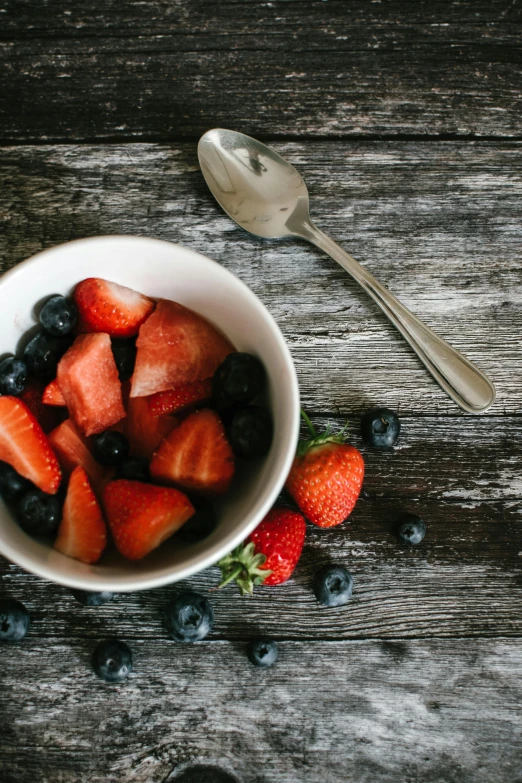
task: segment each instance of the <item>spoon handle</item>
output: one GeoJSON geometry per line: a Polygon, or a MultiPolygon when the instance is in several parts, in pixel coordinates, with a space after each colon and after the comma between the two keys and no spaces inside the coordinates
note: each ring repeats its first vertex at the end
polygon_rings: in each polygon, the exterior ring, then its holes
{"type": "Polygon", "coordinates": [[[489,378],[459,352],[437,335],[421,321],[348,253],[309,221],[301,224],[296,233],[322,249],[343,267],[375,301],[411,346],[425,366],[439,384],[458,405],[470,413],[480,413],[489,408],[495,400],[495,389],[489,378]]]}

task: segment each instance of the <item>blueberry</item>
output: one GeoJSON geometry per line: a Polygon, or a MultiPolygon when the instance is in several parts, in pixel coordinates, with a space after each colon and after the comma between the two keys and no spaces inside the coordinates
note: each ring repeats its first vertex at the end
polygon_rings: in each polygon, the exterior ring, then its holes
{"type": "Polygon", "coordinates": [[[0,599],[0,641],[5,642],[16,642],[22,640],[25,636],[28,630],[30,622],[29,614],[25,606],[20,602],[14,599],[7,598],[5,599],[0,599]]]}
{"type": "Polygon", "coordinates": [[[273,427],[271,415],[263,408],[256,406],[248,406],[235,412],[227,431],[228,439],[233,450],[236,455],[245,459],[257,459],[266,455],[269,451],[273,435],[273,427]]]}
{"type": "Polygon", "coordinates": [[[21,498],[32,486],[30,482],[21,476],[9,464],[0,461],[0,496],[7,502],[13,502],[21,498]]]}
{"type": "Polygon", "coordinates": [[[118,371],[120,380],[128,380],[133,374],[137,350],[134,338],[124,338],[118,339],[112,338],[112,350],[118,371]]]}
{"type": "Polygon", "coordinates": [[[400,422],[397,414],[386,408],[376,408],[369,411],[362,417],[361,424],[361,433],[364,441],[369,445],[379,449],[385,449],[392,448],[397,441],[400,431],[400,422]]]}
{"type": "Polygon", "coordinates": [[[61,518],[61,504],[59,499],[54,495],[46,494],[37,488],[29,490],[21,499],[17,505],[17,518],[21,528],[27,533],[32,536],[52,536],[56,534],[61,518]]]}
{"type": "Polygon", "coordinates": [[[272,639],[265,637],[250,640],[247,647],[247,656],[252,664],[259,667],[271,667],[275,662],[278,655],[278,650],[277,643],[272,639]]]}
{"type": "Polygon", "coordinates": [[[259,359],[248,353],[237,352],[228,355],[215,372],[212,385],[213,396],[218,408],[227,408],[242,404],[248,403],[262,391],[266,382],[266,371],[259,359]]]}
{"type": "Polygon", "coordinates": [[[72,594],[77,601],[86,606],[99,606],[108,602],[114,598],[115,594],[107,591],[97,592],[91,592],[80,590],[71,590],[72,594]]]}
{"type": "Polygon", "coordinates": [[[115,683],[124,681],[132,671],[133,667],[132,653],[129,647],[123,642],[117,639],[108,639],[99,643],[94,652],[92,658],[92,666],[95,673],[102,679],[108,682],[115,683]]]}
{"type": "Polygon", "coordinates": [[[342,605],[347,603],[352,596],[353,586],[353,578],[344,566],[328,565],[322,568],[314,575],[312,587],[317,600],[322,604],[329,607],[342,605]]]}
{"type": "Polygon", "coordinates": [[[39,319],[42,326],[47,333],[53,336],[58,337],[65,336],[71,334],[77,322],[78,315],[76,306],[73,301],[66,298],[60,295],[54,295],[47,300],[40,311],[39,319]]]}
{"type": "Polygon", "coordinates": [[[57,365],[63,355],[73,343],[71,337],[53,337],[40,330],[28,343],[24,349],[23,358],[31,374],[44,380],[52,380],[56,375],[56,371],[57,365]]]}
{"type": "Polygon", "coordinates": [[[417,515],[406,513],[399,520],[397,528],[397,533],[399,540],[403,543],[411,545],[417,545],[424,539],[426,532],[426,526],[423,520],[417,515]]]}
{"type": "Polygon", "coordinates": [[[150,481],[149,461],[145,458],[137,457],[128,457],[118,467],[116,475],[116,478],[121,479],[133,480],[145,482],[150,481]]]}
{"type": "Polygon", "coordinates": [[[129,450],[129,443],[126,437],[120,432],[107,430],[94,438],[94,456],[101,464],[109,466],[122,464],[128,456],[129,450]]]}
{"type": "Polygon", "coordinates": [[[184,541],[188,543],[195,543],[207,537],[213,532],[217,525],[217,518],[215,510],[211,503],[205,498],[190,498],[195,509],[195,513],[180,529],[176,535],[176,539],[184,541]]]}
{"type": "Polygon", "coordinates": [[[211,632],[214,622],[214,614],[212,606],[205,597],[193,591],[184,591],[176,596],[167,606],[165,612],[166,624],[168,633],[175,641],[184,642],[194,642],[202,640],[211,632]]]}
{"type": "Polygon", "coordinates": [[[28,372],[26,362],[11,356],[3,359],[0,363],[0,395],[6,395],[17,396],[23,393],[26,385],[28,372]]]}

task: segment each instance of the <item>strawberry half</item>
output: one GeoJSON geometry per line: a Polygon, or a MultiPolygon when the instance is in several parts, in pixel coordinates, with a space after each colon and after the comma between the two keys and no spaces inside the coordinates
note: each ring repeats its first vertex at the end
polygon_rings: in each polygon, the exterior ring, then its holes
{"type": "Polygon", "coordinates": [[[0,460],[8,463],[21,475],[31,481],[43,491],[49,494],[55,494],[58,490],[62,476],[61,468],[48,440],[37,420],[24,403],[18,398],[3,395],[0,399],[0,460]]]}
{"type": "Polygon", "coordinates": [[[137,481],[123,480],[111,481],[105,488],[103,496],[105,509],[115,544],[120,553],[131,560],[141,559],[157,547],[181,527],[194,513],[194,508],[186,495],[175,489],[155,486],[137,481]]]}
{"type": "Polygon", "coordinates": [[[222,572],[221,588],[233,580],[238,584],[242,594],[252,594],[254,584],[277,585],[287,581],[291,576],[301,555],[305,538],[306,524],[302,514],[284,508],[271,510],[249,537],[244,545],[239,546],[217,564],[222,572]]]}
{"type": "Polygon", "coordinates": [[[43,393],[42,401],[45,405],[56,406],[66,406],[66,402],[56,379],[47,385],[43,393]]]}
{"type": "Polygon", "coordinates": [[[65,555],[88,564],[96,563],[104,550],[107,542],[107,532],[101,509],[89,482],[86,471],[79,465],[74,470],[70,478],[66,497],[63,508],[62,517],[54,547],[58,551],[65,555]]]}
{"type": "Polygon", "coordinates": [[[214,411],[205,409],[192,414],[168,435],[153,456],[150,466],[151,476],[161,481],[174,484],[188,490],[219,494],[226,492],[234,475],[234,458],[232,450],[226,438],[222,422],[214,411]]]}
{"type": "Polygon", "coordinates": [[[234,350],[233,346],[216,328],[200,315],[176,302],[160,300],[155,310],[140,329],[137,341],[137,354],[132,382],[131,397],[147,396],[199,380],[211,377],[224,358],[234,350]]]}
{"type": "Polygon", "coordinates": [[[112,337],[131,337],[137,334],[141,325],[155,308],[155,302],[147,297],[129,288],[101,278],[88,278],[79,283],[76,287],[74,293],[74,299],[79,315],[79,324],[78,329],[80,333],[91,332],[103,332],[108,334],[112,337]]]}
{"type": "Polygon", "coordinates": [[[195,405],[209,400],[212,395],[212,378],[208,378],[202,381],[197,381],[179,386],[177,388],[157,393],[147,397],[150,413],[154,416],[159,416],[174,413],[195,405]]]}
{"type": "Polygon", "coordinates": [[[113,354],[109,334],[81,334],[58,363],[57,380],[71,417],[79,429],[86,435],[96,434],[102,432],[125,416],[122,398],[122,388],[113,354]]]}
{"type": "Polygon", "coordinates": [[[312,440],[300,442],[297,453],[285,486],[307,519],[320,527],[330,527],[338,525],[345,520],[352,511],[361,491],[364,474],[364,461],[360,452],[354,447],[343,442],[342,436],[334,436],[327,433],[318,436],[304,411],[303,416],[311,432],[312,440]]]}
{"type": "Polygon", "coordinates": [[[49,434],[49,440],[57,456],[66,476],[70,476],[77,466],[81,466],[85,471],[95,489],[99,492],[107,481],[106,475],[107,469],[100,465],[92,455],[85,440],[76,428],[71,420],[67,419],[49,434]]]}
{"type": "Polygon", "coordinates": [[[125,434],[129,442],[131,455],[150,459],[155,451],[163,440],[173,429],[177,423],[175,418],[168,416],[153,416],[150,411],[148,398],[130,398],[127,405],[127,417],[123,421],[125,434]]]}

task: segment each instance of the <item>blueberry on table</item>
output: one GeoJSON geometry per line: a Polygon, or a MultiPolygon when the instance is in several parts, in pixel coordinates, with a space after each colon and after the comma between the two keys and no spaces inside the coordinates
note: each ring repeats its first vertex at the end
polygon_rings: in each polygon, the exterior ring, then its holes
{"type": "Polygon", "coordinates": [[[361,424],[361,431],[362,437],[365,443],[378,449],[388,449],[393,447],[397,441],[400,433],[400,421],[396,413],[386,408],[376,408],[369,411],[362,417],[361,424]]]}
{"type": "Polygon", "coordinates": [[[260,637],[249,642],[247,646],[247,657],[253,665],[260,667],[270,667],[275,663],[278,655],[278,650],[277,643],[272,639],[265,637],[260,637]]]}
{"type": "Polygon", "coordinates": [[[65,336],[71,334],[77,322],[78,315],[76,306],[72,300],[60,295],[54,295],[47,300],[40,311],[39,319],[42,326],[47,333],[53,336],[58,337],[65,336]]]}
{"type": "Polygon", "coordinates": [[[218,408],[227,408],[250,402],[262,391],[266,383],[266,371],[259,359],[249,353],[237,352],[228,355],[215,372],[212,384],[212,394],[218,408]]]}
{"type": "Polygon", "coordinates": [[[28,370],[25,362],[12,356],[3,359],[0,363],[0,395],[18,396],[24,392],[27,382],[28,370]]]}
{"type": "Polygon", "coordinates": [[[127,457],[118,467],[116,475],[116,479],[123,479],[140,481],[145,482],[150,481],[149,461],[145,458],[139,457],[127,457]]]}
{"type": "Polygon", "coordinates": [[[199,497],[191,497],[190,500],[195,509],[195,513],[178,531],[175,538],[189,543],[195,543],[204,539],[210,535],[215,529],[217,525],[217,517],[215,509],[207,499],[199,497]]]}
{"type": "Polygon", "coordinates": [[[417,515],[406,513],[399,520],[397,527],[397,533],[399,540],[403,543],[410,545],[417,545],[424,539],[426,532],[426,526],[423,520],[417,515]]]}
{"type": "Polygon", "coordinates": [[[0,461],[0,495],[6,503],[13,502],[21,498],[32,486],[30,482],[19,474],[12,466],[7,463],[0,461]]]}
{"type": "Polygon", "coordinates": [[[92,592],[80,590],[71,590],[72,594],[76,600],[85,606],[99,606],[111,601],[115,597],[114,593],[108,591],[96,592],[92,592]]]}
{"type": "Polygon", "coordinates": [[[0,599],[0,641],[5,642],[18,642],[24,638],[28,630],[30,622],[30,616],[25,606],[20,602],[11,598],[0,599]]]}
{"type": "Polygon", "coordinates": [[[122,464],[128,456],[129,452],[129,443],[126,437],[120,432],[107,430],[94,438],[94,456],[102,465],[111,466],[122,464]]]}
{"type": "Polygon", "coordinates": [[[343,566],[333,565],[327,565],[320,569],[314,576],[312,585],[314,594],[319,602],[327,607],[338,606],[346,604],[352,596],[353,588],[353,579],[350,573],[343,566]]]}
{"type": "Polygon", "coordinates": [[[261,458],[267,454],[271,445],[273,434],[273,425],[271,415],[264,409],[257,406],[248,406],[235,412],[227,429],[227,434],[231,447],[237,456],[247,460],[261,458]]]}
{"type": "Polygon", "coordinates": [[[117,639],[108,639],[99,643],[94,652],[92,658],[92,666],[95,673],[102,679],[111,683],[116,683],[124,681],[132,671],[133,667],[132,653],[129,647],[123,642],[117,639]]]}
{"type": "Polygon", "coordinates": [[[210,602],[203,596],[193,591],[184,591],[176,596],[167,606],[165,612],[165,617],[167,630],[172,639],[176,641],[190,643],[202,640],[211,632],[214,624],[214,613],[210,602]]]}
{"type": "Polygon", "coordinates": [[[55,337],[47,334],[43,331],[40,331],[29,341],[25,347],[23,354],[23,358],[30,373],[36,377],[45,380],[52,380],[56,375],[57,364],[73,342],[71,337],[55,337]]]}
{"type": "Polygon", "coordinates": [[[134,338],[112,338],[111,343],[112,351],[121,381],[130,379],[133,373],[134,369],[137,351],[134,338]]]}
{"type": "Polygon", "coordinates": [[[51,495],[43,492],[37,488],[29,490],[19,501],[16,508],[16,517],[21,528],[27,533],[32,536],[42,536],[46,537],[55,535],[61,520],[61,516],[62,510],[60,501],[56,495],[51,495]]]}

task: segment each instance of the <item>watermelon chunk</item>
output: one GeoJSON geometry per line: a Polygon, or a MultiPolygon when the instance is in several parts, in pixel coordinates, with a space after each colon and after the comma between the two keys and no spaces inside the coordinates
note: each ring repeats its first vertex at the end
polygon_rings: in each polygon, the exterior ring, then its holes
{"type": "Polygon", "coordinates": [[[48,435],[49,440],[57,456],[61,466],[66,476],[70,476],[77,466],[83,467],[96,490],[100,491],[112,475],[105,475],[106,469],[99,464],[92,455],[85,440],[81,435],[71,420],[67,419],[48,435]]]}
{"type": "Polygon", "coordinates": [[[196,381],[211,377],[224,358],[235,350],[231,343],[216,328],[200,315],[176,302],[160,300],[155,310],[141,327],[137,341],[137,355],[131,390],[131,397],[140,397],[150,395],[196,381]]]}
{"type": "Polygon", "coordinates": [[[80,335],[62,358],[58,366],[57,381],[67,405],[71,418],[84,435],[89,435],[100,433],[123,418],[126,414],[123,405],[121,384],[111,347],[110,335],[103,333],[80,335]]]}
{"type": "Polygon", "coordinates": [[[129,399],[127,410],[127,417],[125,421],[125,433],[130,445],[130,452],[132,456],[143,457],[149,459],[166,436],[173,430],[177,423],[176,419],[170,416],[155,416],[151,414],[147,398],[138,397],[129,399]]]}

